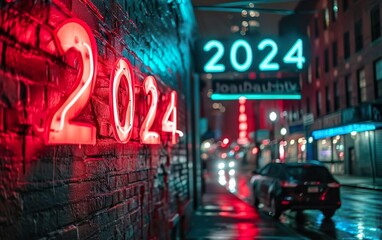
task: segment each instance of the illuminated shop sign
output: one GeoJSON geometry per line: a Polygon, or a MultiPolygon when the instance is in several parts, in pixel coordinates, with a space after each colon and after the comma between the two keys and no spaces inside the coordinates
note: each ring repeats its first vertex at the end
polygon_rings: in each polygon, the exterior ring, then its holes
{"type": "Polygon", "coordinates": [[[376,126],[373,124],[361,123],[359,124],[353,124],[326,129],[316,130],[312,132],[312,135],[314,139],[319,139],[336,136],[339,135],[348,134],[352,132],[356,132],[371,131],[376,129],[376,126]]]}
{"type": "Polygon", "coordinates": [[[279,79],[273,78],[268,79],[244,80],[213,80],[212,84],[213,88],[213,93],[211,97],[212,100],[236,100],[242,97],[249,99],[301,99],[301,93],[299,81],[297,78],[283,78],[279,79]]]}
{"type": "MultiPolygon", "coordinates": [[[[89,102],[90,98],[93,93],[96,79],[97,57],[97,46],[93,35],[89,26],[81,20],[75,19],[70,19],[61,24],[55,32],[55,40],[59,48],[59,53],[63,56],[71,49],[77,50],[79,56],[79,73],[69,95],[59,103],[57,107],[53,109],[49,112],[46,124],[43,130],[46,144],[96,144],[96,127],[89,123],[75,120],[89,102]]],[[[157,144],[161,143],[160,133],[169,133],[171,136],[171,143],[176,144],[178,135],[182,137],[183,133],[177,129],[177,95],[175,91],[171,91],[160,98],[161,94],[157,86],[156,79],[152,76],[146,76],[143,83],[142,91],[136,93],[135,82],[135,77],[132,66],[128,60],[124,58],[120,58],[115,62],[110,76],[109,97],[110,121],[116,141],[123,143],[127,143],[131,138],[135,119],[134,115],[137,104],[135,94],[141,94],[143,95],[149,108],[140,127],[139,135],[141,143],[146,144],[157,144]],[[164,114],[157,114],[158,108],[164,104],[166,106],[164,114]],[[155,121],[160,123],[157,127],[153,127],[155,121]]]]}
{"type": "Polygon", "coordinates": [[[230,40],[219,40],[215,39],[209,40],[203,40],[197,43],[198,50],[196,54],[198,72],[205,73],[242,72],[254,71],[258,72],[271,71],[300,71],[307,66],[307,55],[308,51],[306,42],[301,38],[297,37],[293,38],[273,38],[253,39],[249,38],[230,40]]]}

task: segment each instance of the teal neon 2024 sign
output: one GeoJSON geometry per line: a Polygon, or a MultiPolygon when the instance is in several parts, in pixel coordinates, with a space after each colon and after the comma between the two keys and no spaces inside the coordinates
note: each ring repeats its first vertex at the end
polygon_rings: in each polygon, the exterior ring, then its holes
{"type": "Polygon", "coordinates": [[[307,64],[307,55],[308,51],[306,42],[300,37],[294,38],[275,38],[251,39],[247,38],[231,40],[203,40],[198,43],[198,50],[196,54],[198,67],[198,72],[205,73],[243,72],[256,71],[254,72],[277,71],[288,71],[297,72],[303,70],[307,64]]]}

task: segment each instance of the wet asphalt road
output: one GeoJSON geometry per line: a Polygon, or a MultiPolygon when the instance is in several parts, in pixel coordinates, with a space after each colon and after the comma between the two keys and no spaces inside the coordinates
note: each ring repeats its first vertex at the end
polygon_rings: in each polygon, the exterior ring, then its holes
{"type": "MultiPolygon", "coordinates": [[[[286,211],[280,218],[280,222],[300,234],[310,239],[382,239],[382,191],[372,190],[341,186],[341,196],[342,206],[331,219],[325,219],[319,210],[307,210],[300,214],[290,211],[286,211]]],[[[240,198],[249,203],[253,203],[252,196],[252,192],[249,183],[250,174],[239,174],[233,177],[234,181],[234,185],[225,185],[229,190],[240,198]]]]}

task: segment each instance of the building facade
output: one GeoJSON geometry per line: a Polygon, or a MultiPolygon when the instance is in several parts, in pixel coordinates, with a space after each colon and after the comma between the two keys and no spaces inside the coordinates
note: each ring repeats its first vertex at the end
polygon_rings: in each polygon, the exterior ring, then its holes
{"type": "MultiPolygon", "coordinates": [[[[300,137],[305,143],[304,150],[308,159],[316,159],[326,164],[332,173],[371,177],[382,177],[382,150],[381,145],[382,133],[380,129],[382,121],[381,115],[382,79],[382,29],[381,2],[372,0],[328,0],[314,2],[315,13],[309,17],[305,30],[310,38],[311,50],[310,66],[307,73],[301,75],[301,83],[303,95],[301,104],[290,102],[288,109],[290,118],[289,125],[295,128],[300,128],[300,137]]],[[[301,151],[300,148],[294,151],[301,151]]]]}

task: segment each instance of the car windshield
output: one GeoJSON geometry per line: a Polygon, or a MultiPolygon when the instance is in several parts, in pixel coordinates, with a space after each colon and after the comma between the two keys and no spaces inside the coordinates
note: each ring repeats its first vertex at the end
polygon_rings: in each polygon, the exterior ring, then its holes
{"type": "Polygon", "coordinates": [[[312,181],[327,182],[331,182],[335,180],[333,178],[327,169],[323,167],[313,166],[288,166],[287,169],[288,173],[295,179],[299,181],[312,181]]]}

